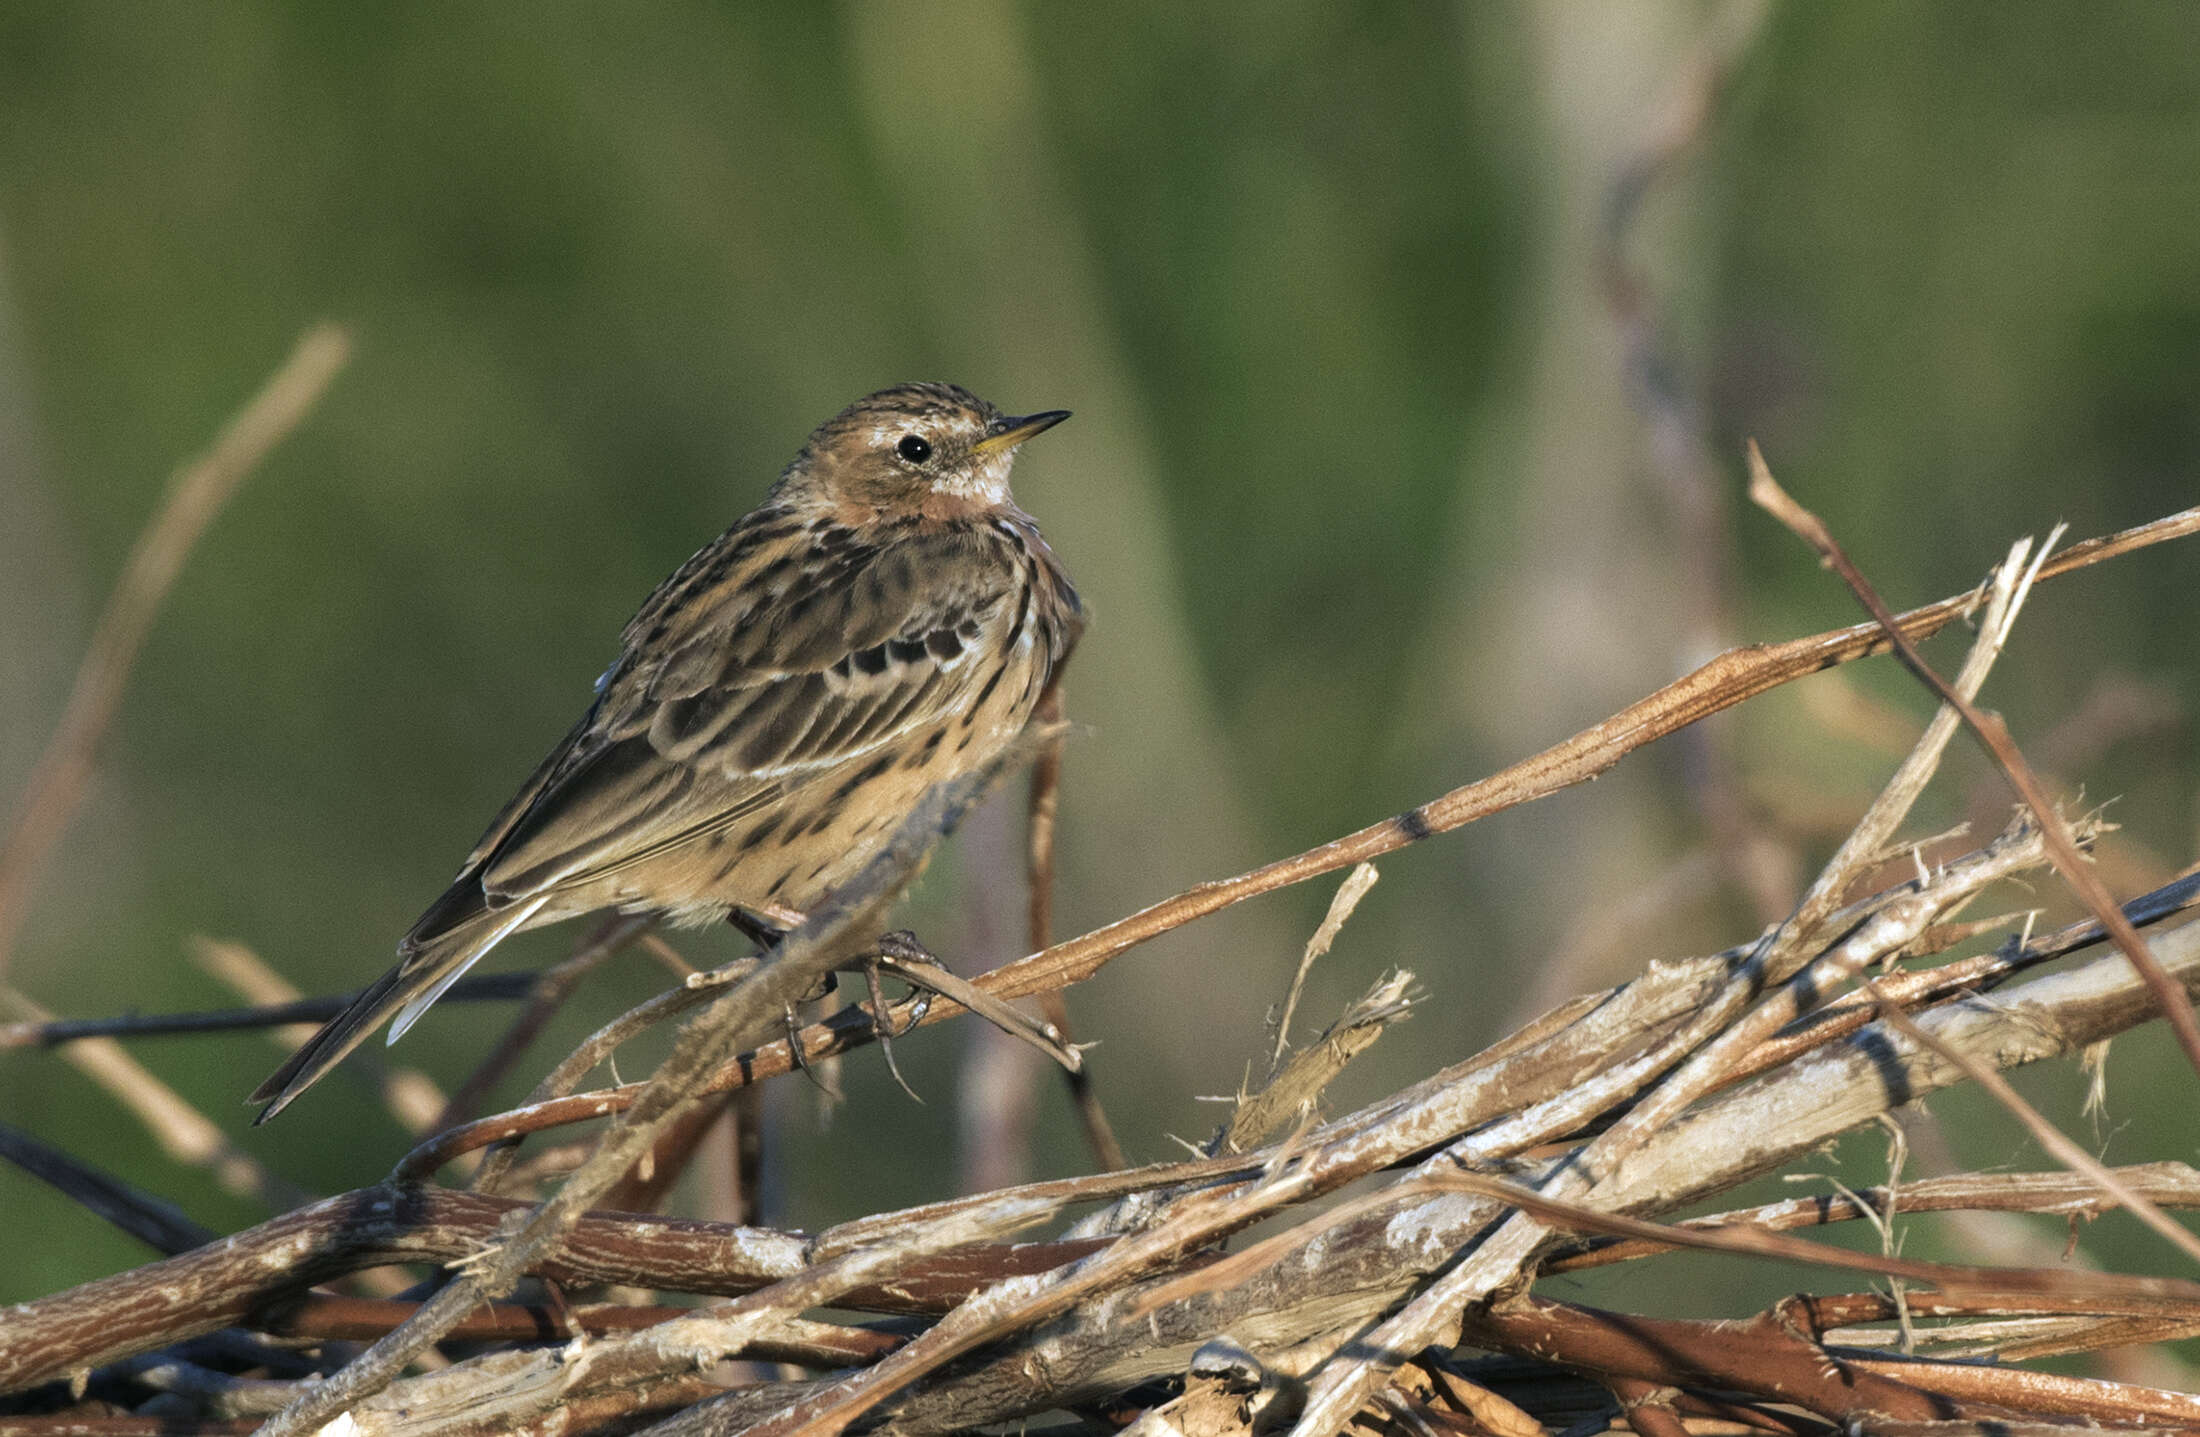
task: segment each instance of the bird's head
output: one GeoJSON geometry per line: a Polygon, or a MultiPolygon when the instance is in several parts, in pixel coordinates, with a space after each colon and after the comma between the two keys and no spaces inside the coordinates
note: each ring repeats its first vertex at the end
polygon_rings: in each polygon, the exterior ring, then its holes
{"type": "Polygon", "coordinates": [[[861,399],[818,428],[779,482],[785,496],[892,511],[995,506],[1009,502],[1009,474],[1017,447],[1070,415],[1060,410],[1010,417],[958,385],[919,382],[883,390],[861,399]]]}

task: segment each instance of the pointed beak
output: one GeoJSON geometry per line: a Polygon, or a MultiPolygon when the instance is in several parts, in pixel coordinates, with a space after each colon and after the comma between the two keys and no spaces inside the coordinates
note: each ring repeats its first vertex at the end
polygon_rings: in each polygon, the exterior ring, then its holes
{"type": "Polygon", "coordinates": [[[1017,417],[1005,417],[993,422],[987,435],[973,446],[973,452],[980,455],[989,455],[1012,450],[1030,438],[1069,418],[1071,412],[1064,410],[1053,410],[1017,417]]]}

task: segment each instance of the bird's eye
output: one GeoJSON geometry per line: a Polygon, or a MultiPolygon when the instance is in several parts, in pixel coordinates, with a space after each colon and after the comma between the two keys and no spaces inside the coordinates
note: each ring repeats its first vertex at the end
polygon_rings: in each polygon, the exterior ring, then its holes
{"type": "Polygon", "coordinates": [[[911,434],[901,438],[896,446],[896,452],[905,460],[912,463],[920,464],[930,458],[933,452],[933,447],[926,439],[918,435],[911,434]]]}

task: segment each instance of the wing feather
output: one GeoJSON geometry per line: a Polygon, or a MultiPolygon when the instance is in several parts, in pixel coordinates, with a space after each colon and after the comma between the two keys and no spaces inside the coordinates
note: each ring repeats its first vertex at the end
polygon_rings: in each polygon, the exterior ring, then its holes
{"type": "Polygon", "coordinates": [[[538,779],[523,806],[494,829],[477,856],[480,881],[491,910],[555,889],[586,884],[706,836],[959,710],[992,676],[979,660],[979,636],[1002,619],[1019,586],[1018,566],[1009,548],[986,531],[900,536],[886,544],[800,532],[765,544],[747,543],[738,529],[719,541],[737,556],[732,563],[693,562],[668,582],[627,629],[628,649],[604,682],[596,707],[538,779]],[[790,569],[783,550],[800,544],[813,561],[790,569]],[[937,583],[935,565],[952,565],[957,584],[937,583]],[[782,584],[798,598],[758,595],[782,584]]]}

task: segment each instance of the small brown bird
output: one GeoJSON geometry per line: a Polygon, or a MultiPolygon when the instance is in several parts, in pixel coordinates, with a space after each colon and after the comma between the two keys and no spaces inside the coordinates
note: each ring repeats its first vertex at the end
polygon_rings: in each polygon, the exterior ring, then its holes
{"type": "Polygon", "coordinates": [[[293,1101],[393,1014],[392,1043],[478,959],[509,934],[602,909],[653,913],[679,924],[806,910],[868,862],[930,787],[984,763],[1020,733],[1083,629],[1081,602],[1032,518],[1013,502],[1007,481],[1017,446],[1069,416],[1060,410],[1013,418],[953,384],[909,384],[867,396],[818,428],[760,506],[696,554],[654,592],[623,632],[621,656],[597,682],[595,702],[489,827],[452,884],[399,943],[399,962],[321,1029],[252,1095],[262,1123],[293,1101]]]}

